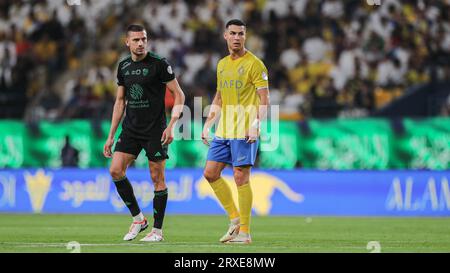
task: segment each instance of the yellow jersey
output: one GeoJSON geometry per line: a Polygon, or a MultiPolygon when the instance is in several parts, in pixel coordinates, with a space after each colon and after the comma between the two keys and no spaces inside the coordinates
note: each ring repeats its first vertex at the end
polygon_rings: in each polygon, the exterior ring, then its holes
{"type": "Polygon", "coordinates": [[[257,90],[268,88],[268,72],[263,62],[251,52],[247,50],[245,54],[237,59],[232,60],[230,55],[223,58],[218,62],[217,69],[217,92],[220,92],[222,101],[220,118],[216,133],[217,137],[228,139],[244,139],[245,135],[251,124],[257,116],[260,98],[257,93],[257,90]]]}

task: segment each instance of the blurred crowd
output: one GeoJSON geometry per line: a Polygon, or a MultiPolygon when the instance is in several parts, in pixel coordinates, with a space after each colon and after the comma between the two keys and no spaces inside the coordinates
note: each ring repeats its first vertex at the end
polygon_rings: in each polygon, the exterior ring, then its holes
{"type": "MultiPolygon", "coordinates": [[[[382,0],[380,6],[370,5],[364,0],[264,0],[251,1],[223,0],[164,1],[81,0],[81,5],[73,6],[62,4],[61,0],[21,1],[3,0],[0,5],[0,110],[1,118],[24,118],[26,109],[32,119],[56,119],[81,118],[110,119],[116,88],[116,70],[118,60],[129,53],[124,43],[126,25],[133,23],[145,24],[149,35],[149,49],[166,58],[171,64],[186,95],[186,104],[192,108],[194,97],[202,97],[204,106],[210,103],[215,92],[217,60],[228,54],[222,35],[225,23],[230,19],[241,18],[247,23],[247,48],[263,60],[269,71],[271,103],[280,105],[281,118],[297,120],[312,117],[365,116],[400,96],[411,86],[438,80],[450,80],[450,0],[382,0]],[[64,82],[57,81],[64,75],[70,75],[64,82]]],[[[171,104],[167,94],[167,108],[171,104]]]]}

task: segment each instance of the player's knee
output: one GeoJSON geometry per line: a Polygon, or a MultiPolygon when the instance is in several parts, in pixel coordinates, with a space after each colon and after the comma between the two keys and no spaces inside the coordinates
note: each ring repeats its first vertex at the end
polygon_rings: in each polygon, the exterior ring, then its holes
{"type": "Polygon", "coordinates": [[[115,179],[119,179],[124,177],[125,175],[125,171],[119,168],[115,167],[111,167],[109,171],[112,178],[115,179]]]}
{"type": "Polygon", "coordinates": [[[204,176],[206,180],[210,183],[217,181],[220,177],[220,174],[218,174],[215,172],[207,170],[204,171],[204,176]]]}
{"type": "Polygon", "coordinates": [[[235,170],[234,173],[234,179],[237,185],[240,186],[246,184],[244,183],[248,183],[249,177],[248,173],[245,172],[240,170],[235,170]]]}

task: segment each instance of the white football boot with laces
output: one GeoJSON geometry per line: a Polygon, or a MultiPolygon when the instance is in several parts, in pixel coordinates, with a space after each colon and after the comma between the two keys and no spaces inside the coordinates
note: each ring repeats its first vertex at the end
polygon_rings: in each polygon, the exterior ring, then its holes
{"type": "Polygon", "coordinates": [[[164,240],[162,232],[162,230],[160,229],[153,228],[152,231],[139,241],[146,242],[159,242],[164,240]]]}
{"type": "Polygon", "coordinates": [[[252,242],[250,234],[246,233],[241,231],[236,237],[226,242],[228,244],[249,244],[252,242]]]}
{"type": "Polygon", "coordinates": [[[239,222],[235,223],[234,224],[233,222],[229,224],[229,227],[226,233],[220,238],[220,242],[224,243],[229,241],[233,239],[238,235],[240,227],[239,222]]]}
{"type": "Polygon", "coordinates": [[[124,236],[123,240],[128,241],[130,241],[136,238],[138,234],[144,230],[148,227],[148,222],[146,218],[145,217],[143,221],[134,221],[130,227],[129,232],[124,236]]]}

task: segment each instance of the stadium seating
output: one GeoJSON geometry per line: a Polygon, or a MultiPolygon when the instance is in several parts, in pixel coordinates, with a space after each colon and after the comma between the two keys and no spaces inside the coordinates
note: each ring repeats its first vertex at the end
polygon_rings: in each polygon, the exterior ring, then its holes
{"type": "Polygon", "coordinates": [[[118,59],[128,52],[123,42],[123,31],[127,24],[137,21],[147,27],[150,38],[150,49],[166,57],[172,64],[180,82],[187,95],[187,104],[192,106],[194,97],[201,96],[210,100],[215,90],[215,62],[226,53],[221,35],[224,22],[235,17],[244,19],[248,25],[247,47],[261,57],[270,71],[271,89],[275,102],[281,105],[281,116],[295,120],[319,117],[347,116],[351,113],[367,116],[374,110],[401,96],[408,87],[433,80],[450,79],[449,58],[450,49],[449,4],[445,1],[385,0],[381,6],[369,6],[366,1],[321,0],[317,1],[306,0],[228,1],[199,0],[195,1],[154,1],[148,2],[118,0],[84,1],[78,6],[61,5],[60,0],[45,0],[36,2],[7,0],[1,2],[0,25],[0,104],[0,117],[33,120],[47,120],[83,118],[109,119],[111,105],[115,90],[115,72],[118,59]],[[52,89],[62,98],[57,106],[50,107],[45,102],[52,89]]]}

